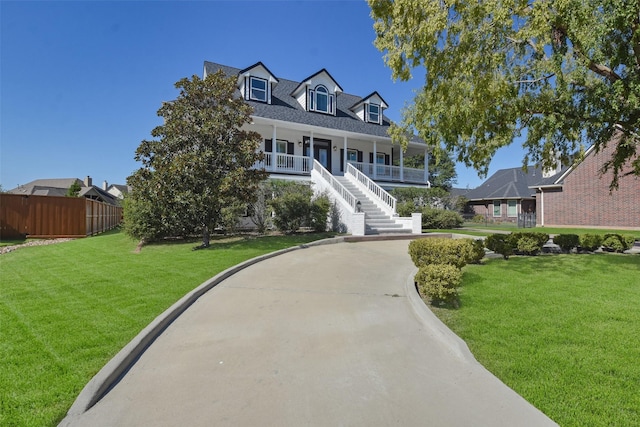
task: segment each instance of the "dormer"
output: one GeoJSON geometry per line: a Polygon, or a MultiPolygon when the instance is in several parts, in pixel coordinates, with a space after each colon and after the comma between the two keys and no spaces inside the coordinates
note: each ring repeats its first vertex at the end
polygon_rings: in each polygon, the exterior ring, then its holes
{"type": "Polygon", "coordinates": [[[337,95],[344,91],[325,68],[318,72],[307,78],[302,81],[291,94],[306,111],[315,112],[332,115],[336,115],[337,105],[337,95]]]}
{"type": "Polygon", "coordinates": [[[274,87],[279,81],[262,62],[259,62],[239,72],[238,75],[237,85],[243,98],[246,100],[256,101],[271,104],[271,95],[274,87]]]}
{"type": "Polygon", "coordinates": [[[350,109],[352,111],[362,120],[367,123],[382,124],[383,122],[383,110],[389,107],[381,96],[376,92],[374,92],[367,96],[357,103],[353,105],[350,109]]]}

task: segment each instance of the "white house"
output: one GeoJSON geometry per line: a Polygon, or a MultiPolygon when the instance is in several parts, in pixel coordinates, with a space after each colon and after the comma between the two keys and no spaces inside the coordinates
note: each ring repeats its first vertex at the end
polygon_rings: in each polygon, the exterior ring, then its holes
{"type": "Polygon", "coordinates": [[[265,168],[272,178],[305,180],[313,182],[315,191],[328,191],[331,197],[339,202],[343,221],[351,233],[356,235],[397,232],[420,233],[420,218],[398,218],[395,208],[395,199],[385,191],[398,186],[429,187],[427,146],[416,137],[411,141],[405,154],[398,144],[394,145],[387,133],[391,122],[384,114],[387,104],[377,91],[363,97],[346,93],[325,68],[299,81],[277,78],[261,61],[244,69],[209,62],[204,62],[204,77],[221,69],[226,75],[236,77],[239,94],[254,108],[252,123],[246,127],[258,132],[263,138],[260,148],[265,154],[265,160],[256,166],[265,168]],[[425,168],[417,169],[404,167],[404,157],[417,154],[425,154],[425,168]]]}

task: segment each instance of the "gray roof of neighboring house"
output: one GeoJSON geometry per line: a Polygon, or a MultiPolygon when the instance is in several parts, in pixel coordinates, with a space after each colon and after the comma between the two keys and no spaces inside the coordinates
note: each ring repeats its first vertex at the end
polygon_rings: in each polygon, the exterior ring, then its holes
{"type": "Polygon", "coordinates": [[[20,186],[8,191],[7,193],[27,195],[54,196],[66,196],[68,190],[75,181],[80,187],[79,196],[88,198],[97,199],[106,203],[114,205],[119,205],[118,199],[111,194],[94,185],[87,188],[82,180],[75,178],[63,178],[61,179],[39,179],[20,186]]]}
{"type": "Polygon", "coordinates": [[[544,179],[541,167],[529,166],[526,172],[520,167],[499,170],[492,175],[482,184],[478,187],[468,192],[465,196],[470,200],[513,199],[533,198],[536,191],[529,186],[552,184],[566,168],[550,177],[544,179]]]}
{"type": "MultiPolygon", "coordinates": [[[[254,109],[254,116],[320,127],[389,138],[387,131],[391,123],[389,119],[383,115],[383,125],[363,122],[350,108],[364,99],[361,97],[345,93],[338,93],[336,97],[336,116],[320,113],[306,111],[291,94],[301,83],[278,77],[279,82],[274,88],[272,94],[272,104],[253,101],[247,101],[254,109]]],[[[221,69],[227,76],[237,76],[241,69],[205,61],[204,65],[206,74],[211,74],[221,69]]],[[[414,137],[413,142],[422,142],[419,138],[414,137]]]]}

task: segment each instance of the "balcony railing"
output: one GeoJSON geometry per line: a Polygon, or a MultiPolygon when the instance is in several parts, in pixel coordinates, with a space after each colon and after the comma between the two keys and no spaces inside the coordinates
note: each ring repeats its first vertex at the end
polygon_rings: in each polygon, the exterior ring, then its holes
{"type": "Polygon", "coordinates": [[[398,166],[393,166],[378,164],[373,164],[357,162],[349,162],[351,165],[364,174],[375,181],[409,182],[412,183],[429,183],[424,169],[406,168],[408,167],[402,168],[398,166]]]}
{"type": "MultiPolygon", "coordinates": [[[[356,162],[347,162],[374,181],[401,182],[427,184],[429,184],[424,169],[404,168],[394,166],[356,162]]],[[[311,157],[278,153],[265,152],[264,160],[255,164],[255,168],[264,168],[267,172],[289,174],[306,175],[310,175],[313,165],[313,160],[311,157]]]]}
{"type": "Polygon", "coordinates": [[[293,155],[278,153],[269,153],[267,152],[263,161],[255,163],[255,168],[263,168],[270,172],[292,174],[302,174],[306,175],[310,174],[312,167],[312,160],[310,157],[293,155]]]}

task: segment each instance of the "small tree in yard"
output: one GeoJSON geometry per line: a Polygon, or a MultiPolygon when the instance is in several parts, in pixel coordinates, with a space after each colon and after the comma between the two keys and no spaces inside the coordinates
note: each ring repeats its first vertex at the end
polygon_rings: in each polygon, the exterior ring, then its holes
{"type": "Polygon", "coordinates": [[[196,76],[182,79],[175,84],[179,92],[177,99],[163,104],[157,114],[164,119],[164,123],[152,130],[151,134],[156,140],[144,140],[136,150],[135,159],[143,165],[126,180],[133,189],[125,206],[125,228],[130,235],[140,239],[149,240],[170,236],[177,237],[200,233],[203,237],[202,247],[209,246],[209,230],[224,224],[224,207],[250,203],[254,199],[259,183],[266,178],[266,172],[252,168],[264,155],[257,151],[260,141],[260,134],[240,129],[244,125],[251,122],[252,108],[241,99],[234,96],[235,78],[228,78],[220,71],[203,79],[196,76]]]}

